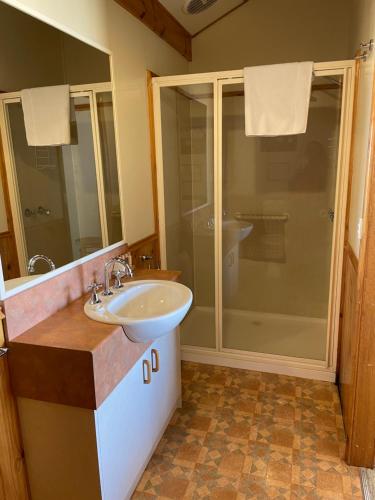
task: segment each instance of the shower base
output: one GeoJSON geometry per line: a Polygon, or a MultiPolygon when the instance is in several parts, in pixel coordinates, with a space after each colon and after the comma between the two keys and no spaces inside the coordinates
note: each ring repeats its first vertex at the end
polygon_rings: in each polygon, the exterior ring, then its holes
{"type": "MultiPolygon", "coordinates": [[[[259,353],[320,361],[325,359],[327,331],[327,321],[323,319],[297,316],[267,313],[230,309],[223,310],[223,348],[233,350],[255,353],[259,353]]],[[[215,333],[214,308],[194,306],[181,326],[181,338],[183,346],[194,346],[209,349],[215,349],[215,333]]]]}

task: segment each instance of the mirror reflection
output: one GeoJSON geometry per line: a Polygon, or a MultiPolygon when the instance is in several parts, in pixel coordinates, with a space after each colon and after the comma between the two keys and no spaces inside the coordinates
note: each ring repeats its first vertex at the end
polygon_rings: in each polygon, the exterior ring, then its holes
{"type": "Polygon", "coordinates": [[[112,91],[108,55],[0,2],[0,24],[6,49],[0,55],[0,66],[6,70],[0,77],[0,121],[3,150],[1,154],[2,178],[0,189],[0,248],[6,291],[29,280],[122,240],[122,227],[116,154],[112,91]],[[12,48],[15,32],[19,33],[21,48],[12,48]],[[23,53],[23,60],[12,56],[12,50],[23,53]],[[38,43],[27,43],[36,38],[38,43]]]}

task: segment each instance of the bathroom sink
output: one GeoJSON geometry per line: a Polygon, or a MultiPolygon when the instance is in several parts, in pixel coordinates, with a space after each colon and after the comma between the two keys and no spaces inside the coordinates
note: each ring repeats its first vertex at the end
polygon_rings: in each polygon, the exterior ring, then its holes
{"type": "Polygon", "coordinates": [[[100,295],[101,303],[92,305],[87,302],[84,307],[84,311],[89,318],[101,322],[122,325],[128,337],[135,342],[146,342],[157,338],[171,331],[178,326],[187,313],[192,303],[192,293],[189,288],[179,283],[160,280],[141,280],[128,283],[113,295],[108,297],[100,295]]]}
{"type": "Polygon", "coordinates": [[[230,250],[237,244],[248,236],[249,236],[253,228],[253,224],[246,222],[242,221],[230,220],[223,220],[222,225],[223,234],[222,238],[223,252],[224,256],[230,250]]]}

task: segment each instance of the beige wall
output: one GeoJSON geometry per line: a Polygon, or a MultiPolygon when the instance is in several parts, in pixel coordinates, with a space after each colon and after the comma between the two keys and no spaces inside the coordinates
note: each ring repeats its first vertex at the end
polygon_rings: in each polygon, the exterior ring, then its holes
{"type": "Polygon", "coordinates": [[[14,8],[0,2],[0,70],[0,90],[9,92],[31,87],[63,84],[68,83],[72,85],[83,83],[92,83],[110,80],[110,67],[108,55],[14,8]]]}
{"type": "Polygon", "coordinates": [[[1,0],[8,4],[59,29],[103,50],[108,49],[108,31],[110,27],[107,17],[107,0],[101,0],[65,0],[61,2],[48,0],[1,0]]]}
{"type": "Polygon", "coordinates": [[[16,10],[1,3],[0,8],[0,91],[12,91],[40,85],[54,85],[58,83],[62,83],[63,77],[61,62],[58,57],[61,53],[59,33],[49,26],[34,20],[28,16],[20,13],[16,10]]]}
{"type": "Polygon", "coordinates": [[[61,52],[64,78],[64,82],[74,85],[85,83],[93,83],[111,81],[109,56],[105,53],[95,49],[73,37],[63,34],[60,36],[61,44],[61,52]]]}
{"type": "Polygon", "coordinates": [[[238,69],[248,65],[257,65],[304,60],[323,61],[344,59],[348,58],[348,31],[351,0],[252,0],[193,39],[193,61],[191,65],[192,72],[238,69]]]}
{"type": "Polygon", "coordinates": [[[115,88],[115,108],[118,131],[121,187],[123,198],[125,237],[130,244],[154,232],[148,125],[148,118],[146,84],[146,70],[150,69],[161,75],[188,72],[188,63],[184,58],[112,0],[89,0],[54,2],[43,0],[7,0],[8,3],[37,17],[91,44],[113,52],[113,80],[115,88]]]}
{"type": "MultiPolygon", "coordinates": [[[[75,84],[84,83],[91,83],[110,80],[110,71],[109,56],[66,34],[2,2],[0,2],[0,90],[10,92],[30,87],[54,85],[65,83],[75,84]]],[[[0,190],[0,233],[8,229],[6,217],[3,190],[1,185],[0,190]]]]}
{"type": "Polygon", "coordinates": [[[188,64],[185,59],[116,3],[110,0],[108,12],[111,24],[110,46],[113,51],[113,79],[115,86],[115,108],[119,137],[119,152],[121,163],[121,175],[124,213],[125,217],[125,238],[130,244],[154,232],[151,176],[146,78],[146,70],[149,69],[160,75],[183,73],[188,71],[188,64]]]}
{"type": "MultiPolygon", "coordinates": [[[[364,196],[367,172],[369,163],[369,157],[370,121],[372,94],[374,77],[375,57],[374,51],[366,62],[361,62],[359,84],[358,103],[356,113],[353,173],[350,214],[349,223],[349,241],[356,255],[359,256],[360,246],[360,240],[358,232],[358,225],[363,213],[364,196]]],[[[351,37],[350,41],[352,54],[358,49],[360,42],[366,42],[370,39],[375,37],[375,0],[353,0],[353,10],[351,26],[351,37]]]]}

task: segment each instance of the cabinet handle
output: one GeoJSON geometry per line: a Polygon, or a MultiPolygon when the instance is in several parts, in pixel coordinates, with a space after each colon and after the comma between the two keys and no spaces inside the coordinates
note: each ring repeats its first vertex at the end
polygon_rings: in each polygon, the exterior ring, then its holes
{"type": "Polygon", "coordinates": [[[157,350],[156,349],[152,349],[151,352],[151,358],[152,368],[152,372],[158,372],[159,370],[159,354],[157,350]]]}
{"type": "Polygon", "coordinates": [[[149,361],[147,360],[143,360],[143,380],[144,384],[150,384],[151,382],[151,365],[149,361]]]}

